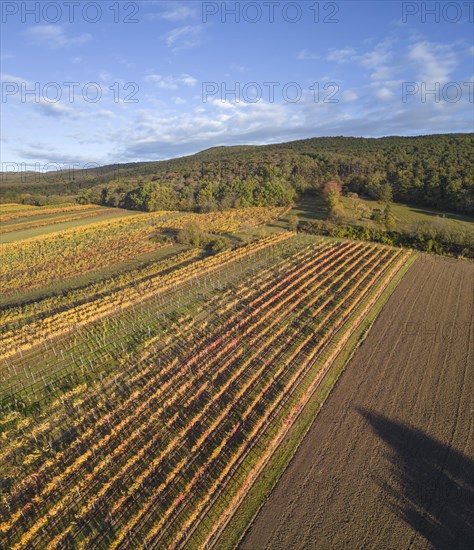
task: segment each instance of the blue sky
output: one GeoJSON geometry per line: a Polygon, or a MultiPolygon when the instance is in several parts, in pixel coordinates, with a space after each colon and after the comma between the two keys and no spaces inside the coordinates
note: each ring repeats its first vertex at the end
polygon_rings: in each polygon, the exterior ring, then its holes
{"type": "Polygon", "coordinates": [[[308,137],[335,135],[377,137],[381,136],[473,131],[473,2],[370,2],[348,1],[326,2],[172,2],[151,0],[135,2],[18,2],[2,1],[1,73],[2,77],[1,146],[3,169],[14,169],[5,163],[20,163],[41,169],[172,158],[219,145],[272,143],[308,137]]]}

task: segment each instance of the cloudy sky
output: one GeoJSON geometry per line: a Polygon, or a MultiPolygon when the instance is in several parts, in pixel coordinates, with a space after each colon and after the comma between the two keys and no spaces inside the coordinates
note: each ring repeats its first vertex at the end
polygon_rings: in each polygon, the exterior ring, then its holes
{"type": "Polygon", "coordinates": [[[1,156],[4,171],[16,163],[43,169],[171,158],[219,145],[272,143],[314,136],[340,135],[376,137],[380,136],[473,131],[473,2],[338,1],[334,2],[198,2],[161,1],[37,2],[3,0],[1,31],[1,156]]]}

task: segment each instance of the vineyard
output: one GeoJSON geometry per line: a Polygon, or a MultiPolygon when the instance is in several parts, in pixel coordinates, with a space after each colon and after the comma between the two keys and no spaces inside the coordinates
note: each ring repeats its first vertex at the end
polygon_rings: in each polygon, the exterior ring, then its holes
{"type": "MultiPolygon", "coordinates": [[[[18,548],[199,548],[213,546],[258,476],[350,337],[392,281],[414,258],[400,249],[351,241],[332,240],[282,231],[215,255],[204,255],[197,249],[186,250],[169,258],[57,297],[7,308],[1,312],[2,336],[0,343],[0,402],[1,408],[0,547],[18,548]]],[[[4,247],[10,268],[1,275],[5,291],[12,293],[96,266],[159,244],[148,237],[165,229],[181,227],[196,214],[155,213],[139,215],[4,247]]],[[[261,208],[202,215],[209,232],[231,233],[245,226],[267,224],[282,211],[261,208]]]]}
{"type": "Polygon", "coordinates": [[[0,206],[0,221],[3,229],[6,224],[17,223],[21,223],[32,218],[50,218],[57,215],[62,217],[66,213],[71,214],[96,212],[101,210],[97,205],[69,205],[54,207],[29,207],[26,205],[4,204],[0,206]]]}
{"type": "Polygon", "coordinates": [[[50,284],[59,279],[64,280],[106,267],[156,250],[166,245],[166,241],[159,238],[164,232],[177,231],[185,225],[198,220],[212,233],[219,234],[231,233],[248,226],[257,226],[268,223],[283,211],[278,208],[251,208],[232,212],[220,212],[200,215],[165,212],[155,212],[151,214],[139,214],[113,220],[101,221],[87,226],[1,245],[1,249],[3,261],[0,267],[0,288],[2,296],[16,295],[50,284]]]}
{"type": "Polygon", "coordinates": [[[32,220],[27,219],[28,221],[14,219],[10,222],[4,222],[0,220],[0,233],[3,234],[21,231],[28,229],[32,229],[45,226],[59,224],[81,220],[90,220],[97,217],[102,217],[106,214],[111,214],[116,212],[116,209],[109,208],[111,209],[96,209],[81,211],[72,214],[60,215],[35,216],[32,220]]]}
{"type": "Polygon", "coordinates": [[[0,205],[0,241],[4,244],[8,244],[56,233],[67,230],[86,226],[103,221],[124,218],[137,213],[122,209],[101,207],[92,205],[66,205],[37,207],[22,205],[0,205]]]}

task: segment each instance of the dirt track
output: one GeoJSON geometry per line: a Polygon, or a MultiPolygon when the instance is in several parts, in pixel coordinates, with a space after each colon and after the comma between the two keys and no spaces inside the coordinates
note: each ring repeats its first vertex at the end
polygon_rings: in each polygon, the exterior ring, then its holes
{"type": "Polygon", "coordinates": [[[474,264],[461,261],[453,262],[439,257],[418,259],[398,286],[367,337],[350,362],[289,466],[257,517],[241,546],[245,550],[339,549],[474,548],[474,264]]]}

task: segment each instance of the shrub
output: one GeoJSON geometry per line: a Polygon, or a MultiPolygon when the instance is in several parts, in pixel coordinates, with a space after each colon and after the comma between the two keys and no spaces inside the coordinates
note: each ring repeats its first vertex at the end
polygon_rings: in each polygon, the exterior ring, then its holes
{"type": "Polygon", "coordinates": [[[199,223],[195,222],[190,222],[186,224],[180,229],[177,235],[177,242],[184,244],[188,244],[194,247],[198,247],[203,246],[206,242],[206,235],[199,223]]]}
{"type": "Polygon", "coordinates": [[[206,250],[210,253],[212,254],[216,254],[228,248],[228,242],[221,238],[217,238],[219,239],[214,239],[210,240],[206,246],[206,250]]]}

